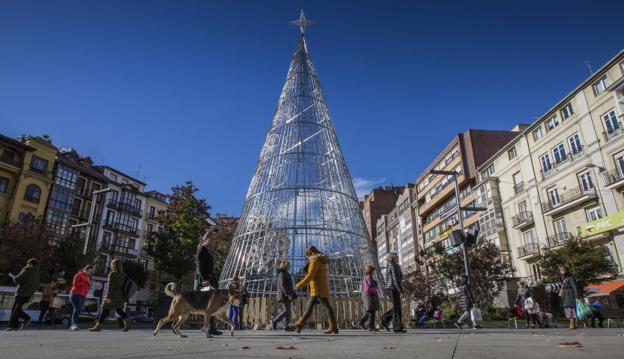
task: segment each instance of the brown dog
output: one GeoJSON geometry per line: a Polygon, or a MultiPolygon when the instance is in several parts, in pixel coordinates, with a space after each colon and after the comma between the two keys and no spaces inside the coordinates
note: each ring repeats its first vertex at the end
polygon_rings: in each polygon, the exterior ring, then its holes
{"type": "Polygon", "coordinates": [[[209,333],[208,323],[211,316],[212,316],[228,324],[227,313],[229,309],[229,303],[225,295],[218,290],[212,289],[208,291],[192,291],[174,292],[175,283],[168,283],[164,290],[166,295],[173,298],[170,307],[168,315],[159,321],[153,335],[157,335],[161,327],[168,322],[176,321],[172,326],[173,332],[183,338],[187,337],[181,333],[179,329],[186,321],[191,314],[202,314],[204,318],[202,330],[208,339],[212,337],[209,333]]]}

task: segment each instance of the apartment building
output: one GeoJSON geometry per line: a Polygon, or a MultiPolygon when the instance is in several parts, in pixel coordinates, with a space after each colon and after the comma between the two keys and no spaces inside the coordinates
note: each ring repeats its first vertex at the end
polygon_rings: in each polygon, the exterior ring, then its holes
{"type": "MultiPolygon", "coordinates": [[[[598,70],[532,124],[525,129],[478,168],[480,185],[492,192],[493,196],[499,199],[500,210],[495,213],[496,220],[504,222],[505,234],[498,227],[497,232],[509,242],[510,258],[518,277],[527,277],[536,281],[540,279],[538,261],[544,248],[556,248],[572,237],[581,237],[596,244],[605,246],[609,256],[621,269],[624,264],[624,223],[615,220],[624,216],[624,139],[622,127],[624,108],[624,50],[598,70]]],[[[485,222],[491,219],[489,212],[480,214],[480,220],[485,222]]]]}
{"type": "Polygon", "coordinates": [[[53,181],[53,168],[56,161],[57,151],[48,136],[36,137],[24,137],[19,140],[0,135],[0,222],[27,222],[35,218],[43,218],[53,181]]]}
{"type": "Polygon", "coordinates": [[[416,230],[422,231],[421,241],[423,250],[428,250],[435,242],[442,242],[446,248],[450,245],[448,236],[452,230],[459,229],[459,213],[462,213],[465,230],[478,225],[479,216],[475,212],[459,211],[459,207],[475,207],[476,194],[473,190],[476,183],[477,168],[518,134],[517,129],[509,131],[470,130],[457,134],[440,153],[436,158],[416,180],[416,202],[415,209],[420,221],[421,228],[416,230]],[[457,174],[460,202],[458,206],[455,194],[453,175],[440,175],[430,174],[431,170],[453,171],[457,174]]]}
{"type": "Polygon", "coordinates": [[[145,248],[148,240],[153,234],[161,231],[161,227],[158,220],[158,217],[167,211],[169,198],[164,194],[157,191],[149,191],[145,193],[146,203],[144,217],[144,227],[142,228],[144,239],[141,254],[141,259],[146,269],[152,270],[154,269],[152,260],[147,254],[145,248]]]}
{"type": "Polygon", "coordinates": [[[386,186],[375,188],[368,194],[364,198],[360,203],[361,210],[365,220],[366,226],[373,241],[373,243],[377,243],[377,220],[383,215],[387,215],[395,207],[398,196],[402,193],[403,187],[386,186]]]}

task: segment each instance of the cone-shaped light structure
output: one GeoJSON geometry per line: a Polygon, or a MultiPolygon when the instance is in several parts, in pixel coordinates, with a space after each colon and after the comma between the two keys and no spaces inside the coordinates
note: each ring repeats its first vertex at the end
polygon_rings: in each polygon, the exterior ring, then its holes
{"type": "Polygon", "coordinates": [[[380,268],[372,251],[372,243],[364,222],[353,185],[339,145],[318,78],[309,54],[305,38],[302,31],[279,101],[247,194],[243,210],[230,251],[221,274],[220,286],[224,287],[235,275],[243,278],[247,289],[252,296],[272,296],[275,292],[276,264],[282,260],[289,260],[295,280],[301,279],[306,261],[304,250],[312,244],[331,258],[328,270],[332,295],[357,295],[360,289],[364,266],[370,264],[380,268]]]}

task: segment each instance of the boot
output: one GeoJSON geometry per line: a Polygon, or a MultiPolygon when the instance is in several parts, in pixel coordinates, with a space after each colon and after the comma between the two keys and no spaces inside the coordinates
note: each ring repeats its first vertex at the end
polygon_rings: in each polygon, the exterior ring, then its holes
{"type": "Polygon", "coordinates": [[[123,318],[123,327],[122,332],[126,332],[130,329],[130,325],[131,323],[129,318],[123,318]]]}
{"type": "Polygon", "coordinates": [[[298,333],[300,333],[304,326],[304,322],[300,319],[298,320],[297,320],[293,326],[293,329],[298,333]]]}
{"type": "Polygon", "coordinates": [[[567,329],[571,330],[575,330],[576,328],[576,323],[574,319],[570,319],[569,322],[569,328],[567,329]]]}
{"type": "Polygon", "coordinates": [[[339,330],[336,322],[335,319],[330,319],[328,328],[325,332],[324,330],[324,334],[338,334],[339,330]]]}
{"type": "Polygon", "coordinates": [[[102,324],[98,322],[96,322],[96,324],[92,327],[88,329],[89,331],[94,332],[98,332],[102,330],[102,324]]]}

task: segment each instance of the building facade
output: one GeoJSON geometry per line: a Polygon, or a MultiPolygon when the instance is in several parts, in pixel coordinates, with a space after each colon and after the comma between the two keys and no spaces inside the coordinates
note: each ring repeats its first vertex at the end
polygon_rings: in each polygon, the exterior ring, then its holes
{"type": "Polygon", "coordinates": [[[610,259],[622,270],[624,251],[623,227],[596,225],[621,215],[624,208],[624,139],[622,127],[624,108],[624,52],[621,52],[523,131],[487,161],[478,168],[481,187],[489,183],[495,196],[500,199],[500,207],[510,249],[510,258],[518,276],[537,281],[541,279],[538,262],[544,248],[557,248],[570,238],[581,237],[596,244],[605,246],[610,259]]]}
{"type": "Polygon", "coordinates": [[[383,215],[388,215],[396,205],[396,202],[404,187],[386,186],[375,188],[368,194],[364,198],[360,203],[365,223],[372,240],[376,245],[377,241],[377,220],[383,215]]]}

